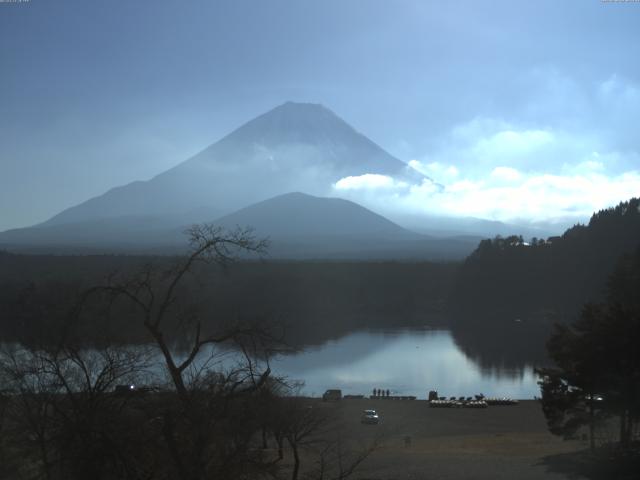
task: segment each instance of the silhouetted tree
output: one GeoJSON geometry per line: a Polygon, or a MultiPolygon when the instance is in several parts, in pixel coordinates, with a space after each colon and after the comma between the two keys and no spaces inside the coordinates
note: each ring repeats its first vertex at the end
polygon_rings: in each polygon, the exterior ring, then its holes
{"type": "Polygon", "coordinates": [[[7,436],[11,438],[14,450],[18,448],[20,465],[30,465],[29,469],[20,469],[23,475],[42,476],[47,479],[68,478],[74,479],[116,477],[126,471],[134,479],[141,466],[142,455],[139,448],[146,440],[140,436],[141,426],[125,415],[123,408],[130,398],[112,394],[116,384],[133,382],[142,375],[146,365],[144,348],[107,347],[87,350],[75,348],[70,342],[51,348],[37,348],[33,346],[7,345],[0,354],[0,369],[11,401],[7,404],[7,436]]]}
{"type": "Polygon", "coordinates": [[[589,304],[585,306],[579,319],[570,326],[557,326],[548,343],[549,355],[557,367],[540,369],[543,407],[551,431],[556,434],[571,435],[584,425],[590,425],[591,446],[594,447],[594,430],[597,419],[614,415],[620,418],[619,439],[622,446],[627,447],[632,443],[634,429],[640,418],[640,350],[637,345],[640,340],[640,310],[638,306],[637,291],[630,288],[639,285],[640,250],[633,256],[623,258],[609,282],[608,303],[603,305],[589,304]]]}
{"type": "Polygon", "coordinates": [[[265,252],[266,241],[255,238],[247,228],[228,232],[214,225],[194,225],[188,232],[191,252],[168,269],[161,271],[150,266],[121,280],[113,279],[107,284],[89,289],[83,296],[82,308],[94,295],[107,296],[111,304],[123,300],[133,305],[139,313],[139,319],[161,353],[178,402],[166,408],[162,414],[162,433],[169,456],[173,461],[175,475],[183,480],[199,480],[214,474],[230,476],[239,475],[244,468],[257,468],[260,458],[247,458],[250,453],[249,444],[254,433],[260,426],[256,418],[247,418],[242,422],[235,416],[239,414],[236,407],[265,384],[271,373],[269,366],[261,370],[262,359],[267,359],[277,342],[268,326],[258,322],[230,322],[218,333],[204,334],[202,328],[202,314],[180,295],[180,289],[187,276],[195,274],[198,264],[214,264],[225,267],[241,252],[265,252]],[[244,360],[225,374],[210,375],[206,366],[213,347],[232,342],[243,354],[244,360]],[[182,327],[184,339],[188,345],[184,356],[175,350],[175,339],[167,333],[170,317],[182,327]]]}
{"type": "Polygon", "coordinates": [[[309,448],[319,441],[319,436],[321,428],[325,427],[328,419],[326,412],[316,406],[309,405],[305,405],[301,399],[293,397],[282,400],[282,407],[286,409],[288,413],[287,418],[283,425],[284,429],[284,436],[292,451],[294,462],[291,478],[297,480],[300,471],[301,463],[301,449],[309,448]]]}

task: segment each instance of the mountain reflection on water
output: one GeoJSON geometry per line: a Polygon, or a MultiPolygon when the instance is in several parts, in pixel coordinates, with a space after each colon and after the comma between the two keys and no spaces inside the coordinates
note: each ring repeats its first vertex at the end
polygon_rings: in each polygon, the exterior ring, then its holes
{"type": "Polygon", "coordinates": [[[304,381],[303,394],[317,396],[330,388],[339,388],[346,394],[370,394],[374,388],[389,389],[393,395],[413,395],[419,398],[425,398],[429,390],[437,390],[440,396],[467,396],[483,393],[487,396],[502,396],[525,399],[539,395],[539,389],[532,365],[526,365],[516,368],[483,368],[466,356],[456,344],[451,333],[446,330],[412,329],[396,329],[354,332],[336,340],[329,341],[321,346],[311,347],[300,353],[275,359],[272,364],[274,372],[290,379],[304,381]]]}

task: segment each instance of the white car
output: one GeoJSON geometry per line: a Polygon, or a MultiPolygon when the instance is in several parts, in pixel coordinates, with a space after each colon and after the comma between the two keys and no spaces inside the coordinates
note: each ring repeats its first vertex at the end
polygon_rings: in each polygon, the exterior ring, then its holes
{"type": "Polygon", "coordinates": [[[380,419],[376,411],[374,410],[364,410],[362,415],[361,418],[361,423],[366,424],[378,424],[380,419]]]}

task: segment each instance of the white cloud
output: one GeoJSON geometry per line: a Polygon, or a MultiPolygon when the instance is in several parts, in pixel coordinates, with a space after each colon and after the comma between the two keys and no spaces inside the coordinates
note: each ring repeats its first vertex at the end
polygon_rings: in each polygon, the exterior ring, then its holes
{"type": "Polygon", "coordinates": [[[638,141],[637,126],[640,121],[640,83],[614,72],[604,75],[598,80],[576,79],[559,70],[550,68],[535,68],[524,72],[516,81],[522,84],[524,103],[510,112],[494,110],[494,116],[481,114],[452,126],[425,154],[428,162],[418,156],[423,163],[453,164],[467,175],[483,175],[495,167],[508,166],[523,171],[534,171],[558,174],[563,172],[564,164],[574,166],[589,159],[602,163],[612,175],[637,169],[640,164],[640,145],[638,141]],[[588,158],[595,152],[600,152],[601,158],[588,158]]]}
{"type": "Polygon", "coordinates": [[[445,178],[453,178],[459,176],[459,169],[454,165],[449,165],[436,162],[425,163],[415,159],[411,159],[408,163],[410,167],[430,177],[435,177],[436,179],[445,178]]]}
{"type": "Polygon", "coordinates": [[[612,178],[599,174],[577,175],[569,176],[545,174],[534,174],[522,177],[520,181],[507,187],[488,183],[479,189],[462,191],[452,203],[457,211],[479,216],[486,216],[487,212],[491,212],[491,217],[500,220],[514,220],[518,219],[545,220],[562,217],[588,217],[596,210],[601,209],[637,195],[640,191],[640,175],[636,172],[629,172],[612,178]]]}
{"type": "Polygon", "coordinates": [[[467,175],[484,175],[498,167],[509,167],[522,171],[540,171],[557,172],[566,161],[574,162],[578,158],[584,158],[593,152],[603,150],[602,146],[594,139],[547,126],[535,127],[508,123],[498,118],[477,117],[453,127],[424,158],[419,158],[410,162],[418,169],[438,180],[445,181],[453,172],[445,172],[445,167],[454,166],[456,177],[460,177],[462,171],[467,175]]]}
{"type": "Polygon", "coordinates": [[[553,174],[543,173],[525,173],[506,167],[499,167],[481,178],[456,180],[439,188],[432,182],[428,181],[408,187],[388,177],[383,189],[376,191],[375,195],[356,189],[340,190],[342,194],[373,209],[388,214],[392,212],[439,215],[470,216],[505,221],[552,221],[556,219],[574,219],[578,221],[586,219],[595,211],[611,206],[640,194],[640,172],[631,171],[618,175],[610,176],[594,171],[579,173],[553,174]]]}
{"type": "Polygon", "coordinates": [[[500,166],[493,169],[493,170],[490,174],[491,178],[508,182],[514,182],[519,180],[522,178],[522,174],[517,170],[513,168],[509,167],[500,166]]]}
{"type": "Polygon", "coordinates": [[[408,185],[404,182],[397,181],[390,176],[378,174],[371,174],[367,173],[359,176],[349,176],[342,178],[335,183],[334,188],[338,190],[361,190],[384,189],[406,188],[408,185]]]}
{"type": "Polygon", "coordinates": [[[458,168],[452,165],[451,165],[445,170],[446,174],[450,176],[455,177],[459,175],[459,171],[458,168]]]}
{"type": "Polygon", "coordinates": [[[473,148],[474,153],[481,158],[493,161],[504,159],[517,161],[518,159],[523,158],[554,142],[554,137],[551,132],[543,130],[519,130],[510,129],[500,131],[487,138],[480,138],[473,148]]]}
{"type": "Polygon", "coordinates": [[[483,186],[484,182],[480,181],[476,181],[476,182],[468,180],[463,180],[454,183],[449,186],[445,187],[445,192],[450,193],[467,192],[480,190],[483,186]]]}
{"type": "Polygon", "coordinates": [[[419,184],[415,185],[411,185],[408,192],[409,195],[414,195],[418,193],[422,195],[427,194],[431,194],[442,191],[442,186],[433,181],[429,179],[425,179],[419,184]]]}

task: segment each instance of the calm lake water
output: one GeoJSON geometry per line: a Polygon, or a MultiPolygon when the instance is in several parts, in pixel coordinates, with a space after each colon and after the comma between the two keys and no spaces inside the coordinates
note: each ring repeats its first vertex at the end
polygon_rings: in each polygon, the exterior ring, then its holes
{"type": "Polygon", "coordinates": [[[440,396],[470,396],[480,393],[490,396],[510,397],[520,399],[531,399],[540,394],[536,376],[532,367],[525,367],[519,371],[497,370],[483,370],[465,355],[456,345],[450,332],[443,330],[426,330],[404,329],[403,330],[356,332],[318,347],[312,347],[299,354],[282,357],[272,362],[273,371],[290,379],[304,381],[303,394],[319,397],[327,388],[340,388],[344,394],[370,394],[374,388],[388,389],[395,395],[413,395],[424,400],[429,390],[437,390],[440,396]]]}
{"type": "MultiPolygon", "coordinates": [[[[470,396],[480,393],[490,396],[530,399],[540,394],[537,379],[532,367],[524,367],[517,370],[496,369],[490,370],[482,369],[459,349],[449,331],[424,329],[396,329],[354,332],[320,346],[310,347],[298,354],[278,357],[270,362],[274,375],[287,377],[291,381],[304,381],[300,394],[319,397],[326,389],[339,388],[346,394],[357,394],[370,395],[374,388],[388,390],[395,395],[412,395],[422,399],[426,398],[429,390],[437,390],[440,396],[470,396]]],[[[194,369],[210,368],[225,370],[243,359],[235,352],[228,350],[214,350],[208,354],[204,353],[194,364],[194,369]]],[[[160,354],[151,346],[150,357],[155,365],[146,370],[147,377],[144,382],[153,384],[168,380],[160,354]]]]}

